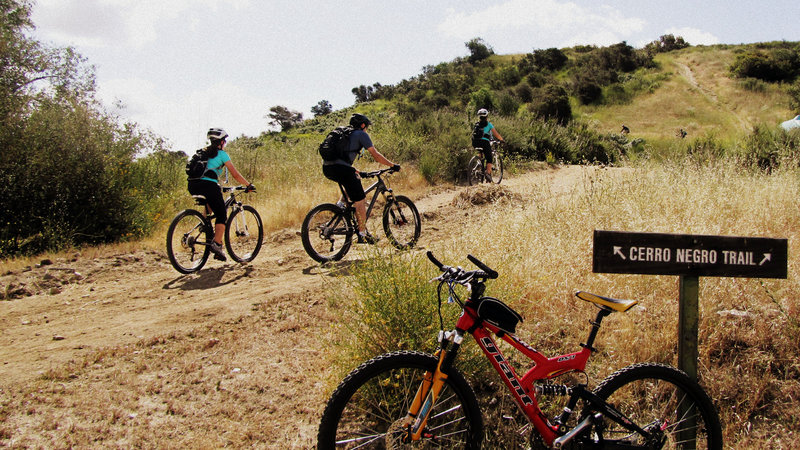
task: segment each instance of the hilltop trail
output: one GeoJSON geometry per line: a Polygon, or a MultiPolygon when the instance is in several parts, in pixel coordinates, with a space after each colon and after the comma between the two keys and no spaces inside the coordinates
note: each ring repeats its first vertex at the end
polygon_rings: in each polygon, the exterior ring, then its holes
{"type": "MultiPolygon", "coordinates": [[[[67,376],[75,393],[95,382],[116,383],[106,378],[100,364],[77,364],[83,360],[98,361],[97,353],[115,359],[112,349],[189,333],[193,330],[236,331],[246,340],[252,340],[252,354],[240,355],[254,364],[271,352],[264,364],[269,365],[264,396],[280,395],[287,404],[268,418],[271,422],[296,421],[296,414],[305,414],[294,437],[272,436],[272,440],[292,445],[314,439],[317,416],[324,402],[319,384],[314,390],[303,384],[303,376],[325,371],[327,357],[316,340],[329,333],[329,322],[336,320],[326,301],[326,284],[335,269],[345,268],[361,257],[362,247],[357,245],[334,269],[318,266],[303,251],[297,229],[284,229],[266,236],[264,246],[253,264],[211,261],[196,275],[180,275],[173,269],[163,251],[142,251],[93,259],[76,256],[1,276],[2,287],[18,297],[0,303],[0,393],[19,390],[71,364],[75,373],[67,376]],[[263,319],[254,326],[246,321],[260,314],[263,319]],[[292,361],[291,367],[280,367],[279,361],[292,361]]],[[[471,187],[455,186],[434,188],[414,201],[423,217],[419,251],[448,236],[448,231],[469,221],[471,215],[481,213],[482,201],[471,201],[473,208],[457,204],[459,198],[474,199],[491,190],[530,199],[535,188],[549,197],[570,191],[588,173],[604,168],[569,166],[536,171],[505,178],[501,185],[471,187]]]]}
{"type": "Polygon", "coordinates": [[[735,118],[742,130],[746,131],[752,128],[751,124],[728,104],[721,100],[713,88],[708,86],[704,83],[699,82],[695,76],[693,70],[687,65],[677,61],[674,62],[679,69],[680,73],[687,81],[695,89],[714,106],[724,108],[731,116],[735,118]]]}

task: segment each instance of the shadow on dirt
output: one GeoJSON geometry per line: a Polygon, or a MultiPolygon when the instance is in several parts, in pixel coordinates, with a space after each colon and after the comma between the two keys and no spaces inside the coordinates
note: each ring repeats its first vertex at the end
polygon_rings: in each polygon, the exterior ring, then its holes
{"type": "Polygon", "coordinates": [[[225,265],[225,266],[202,270],[198,273],[186,275],[182,275],[177,278],[166,283],[162,289],[200,290],[214,288],[234,283],[241,279],[250,277],[255,267],[248,265],[225,265]]]}
{"type": "Polygon", "coordinates": [[[302,272],[305,275],[323,275],[331,277],[348,276],[352,274],[354,269],[356,269],[365,260],[361,259],[354,259],[352,260],[331,262],[323,264],[315,264],[303,269],[302,272]]]}

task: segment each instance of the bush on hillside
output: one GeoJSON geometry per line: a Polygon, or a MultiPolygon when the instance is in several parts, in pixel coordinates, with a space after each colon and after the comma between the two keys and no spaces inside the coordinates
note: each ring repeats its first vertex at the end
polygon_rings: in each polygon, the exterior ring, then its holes
{"type": "Polygon", "coordinates": [[[729,68],[730,73],[735,77],[744,78],[754,78],[768,82],[791,81],[800,76],[800,51],[796,45],[790,48],[777,47],[767,51],[758,49],[739,54],[729,68]]]}
{"type": "Polygon", "coordinates": [[[800,79],[790,86],[787,92],[789,97],[789,103],[790,107],[794,110],[796,114],[800,114],[800,79]]]}
{"type": "Polygon", "coordinates": [[[563,87],[556,85],[550,84],[536,90],[533,101],[528,105],[528,110],[545,121],[552,120],[561,125],[565,125],[572,119],[572,111],[567,92],[563,87]]]}
{"type": "Polygon", "coordinates": [[[647,44],[644,49],[649,53],[660,53],[669,52],[674,50],[678,50],[689,47],[690,44],[688,43],[680,36],[676,37],[672,34],[662,35],[659,39],[647,44]]]}
{"type": "Polygon", "coordinates": [[[736,156],[745,167],[757,169],[769,173],[783,166],[797,167],[800,158],[797,154],[797,150],[800,146],[800,133],[790,132],[771,126],[761,124],[754,127],[752,132],[745,137],[736,150],[736,156]]]}
{"type": "Polygon", "coordinates": [[[592,76],[585,76],[581,74],[574,79],[572,83],[572,91],[580,103],[584,105],[592,104],[601,99],[603,90],[601,84],[596,81],[592,76]]]}
{"type": "Polygon", "coordinates": [[[536,50],[524,56],[519,65],[521,70],[525,73],[546,71],[550,72],[560,70],[566,65],[568,58],[562,51],[556,48],[550,48],[543,50],[536,50]]]}
{"type": "Polygon", "coordinates": [[[464,44],[468,48],[470,55],[468,59],[470,63],[476,63],[485,60],[495,53],[493,50],[483,39],[479,38],[474,38],[464,44]]]}
{"type": "Polygon", "coordinates": [[[162,140],[138,131],[134,124],[120,124],[117,118],[105,113],[95,99],[95,78],[93,69],[71,48],[49,48],[28,36],[26,31],[32,28],[30,2],[9,0],[0,2],[0,33],[4,37],[0,49],[0,118],[0,146],[4,155],[0,160],[0,195],[3,199],[0,224],[0,257],[66,248],[73,245],[111,242],[140,237],[150,230],[154,222],[153,211],[157,200],[150,177],[141,177],[134,157],[145,149],[157,149],[163,146],[162,140]]]}

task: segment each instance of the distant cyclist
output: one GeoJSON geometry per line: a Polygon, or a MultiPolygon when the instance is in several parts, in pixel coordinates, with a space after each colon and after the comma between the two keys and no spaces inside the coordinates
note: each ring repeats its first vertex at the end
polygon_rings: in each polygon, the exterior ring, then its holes
{"type": "Polygon", "coordinates": [[[492,123],[488,121],[488,109],[482,108],[477,112],[479,120],[475,125],[475,130],[473,133],[473,147],[481,149],[486,163],[486,176],[490,182],[492,178],[493,159],[491,145],[491,138],[493,137],[500,142],[504,142],[504,140],[492,123]]]}
{"type": "Polygon", "coordinates": [[[349,123],[354,130],[349,137],[349,150],[343,158],[332,161],[324,161],[322,170],[325,177],[342,185],[347,195],[354,206],[358,223],[358,243],[374,244],[377,240],[366,229],[366,196],[357,171],[353,166],[354,161],[361,153],[362,149],[366,149],[377,162],[391,167],[400,171],[400,166],[392,162],[376,150],[370,137],[365,130],[372,122],[364,115],[355,113],[351,117],[349,123]]]}
{"type": "Polygon", "coordinates": [[[227,213],[221,188],[218,182],[223,170],[227,168],[231,175],[239,182],[247,187],[246,192],[255,191],[255,187],[244,178],[235,167],[230,157],[224,150],[228,134],[222,128],[212,128],[208,130],[207,135],[210,145],[204,149],[208,158],[207,169],[202,177],[188,180],[188,191],[193,195],[203,195],[206,199],[206,211],[210,210],[214,213],[215,221],[215,231],[213,241],[209,247],[215,259],[225,261],[226,257],[222,247],[222,240],[225,232],[227,217],[227,213]]]}

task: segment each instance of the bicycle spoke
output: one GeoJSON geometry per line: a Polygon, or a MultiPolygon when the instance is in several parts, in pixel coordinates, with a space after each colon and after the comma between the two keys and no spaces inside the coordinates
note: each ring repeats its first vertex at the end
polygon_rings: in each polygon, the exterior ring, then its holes
{"type": "Polygon", "coordinates": [[[167,234],[167,253],[173,267],[180,272],[185,274],[197,271],[204,265],[208,257],[208,248],[206,244],[211,238],[210,230],[206,227],[203,215],[194,210],[185,210],[177,215],[170,225],[167,234]]]}
{"type": "Polygon", "coordinates": [[[301,231],[301,235],[304,248],[309,255],[315,260],[322,263],[337,260],[346,254],[351,244],[354,231],[349,225],[340,208],[331,204],[322,204],[311,210],[304,220],[301,231]]]}
{"type": "Polygon", "coordinates": [[[261,248],[263,237],[263,227],[260,216],[255,209],[248,205],[244,205],[240,209],[234,210],[228,221],[225,233],[226,245],[228,252],[235,261],[240,262],[248,262],[254,260],[261,248]]]}

